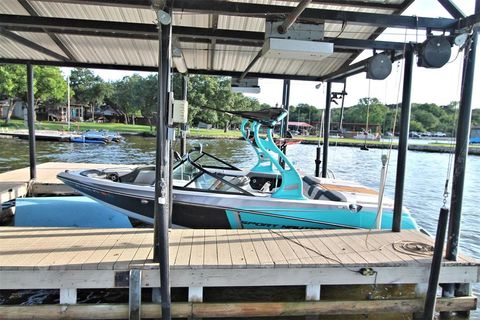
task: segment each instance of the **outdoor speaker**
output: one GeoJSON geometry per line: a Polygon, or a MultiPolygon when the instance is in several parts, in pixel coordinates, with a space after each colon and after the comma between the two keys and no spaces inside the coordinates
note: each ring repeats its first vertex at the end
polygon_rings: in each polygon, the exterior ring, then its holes
{"type": "Polygon", "coordinates": [[[392,63],[389,56],[385,53],[381,53],[373,56],[369,61],[366,66],[367,75],[366,75],[368,79],[378,80],[382,80],[386,78],[390,75],[392,68],[392,63]]]}
{"type": "Polygon", "coordinates": [[[421,67],[432,68],[439,68],[445,65],[449,61],[451,54],[451,44],[445,36],[435,36],[429,38],[422,43],[419,47],[418,57],[418,61],[417,65],[421,67]]]}

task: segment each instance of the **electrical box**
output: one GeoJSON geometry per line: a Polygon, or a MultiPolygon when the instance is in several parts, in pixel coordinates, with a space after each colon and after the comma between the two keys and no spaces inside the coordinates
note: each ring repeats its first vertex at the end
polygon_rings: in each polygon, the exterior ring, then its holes
{"type": "Polygon", "coordinates": [[[188,102],[183,100],[174,100],[173,109],[173,122],[176,123],[187,123],[188,121],[188,102]]]}

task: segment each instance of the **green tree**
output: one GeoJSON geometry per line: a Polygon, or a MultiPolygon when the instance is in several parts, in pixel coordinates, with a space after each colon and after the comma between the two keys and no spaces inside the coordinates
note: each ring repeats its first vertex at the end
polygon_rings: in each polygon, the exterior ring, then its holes
{"type": "Polygon", "coordinates": [[[426,131],[422,124],[422,123],[419,122],[415,120],[411,120],[410,123],[410,131],[423,132],[425,132],[426,131]]]}
{"type": "Polygon", "coordinates": [[[65,101],[65,98],[67,94],[67,83],[62,74],[60,69],[56,67],[38,66],[34,67],[35,91],[35,98],[36,102],[41,102],[49,104],[53,104],[65,101]]]}
{"type": "MultiPolygon", "coordinates": [[[[67,92],[67,84],[59,68],[55,67],[50,67],[34,66],[34,104],[37,105],[41,102],[48,104],[54,104],[65,100],[67,92]]],[[[9,65],[0,66],[0,95],[4,97],[8,100],[8,111],[5,119],[5,123],[9,122],[13,111],[15,102],[19,100],[25,101],[27,93],[26,72],[26,67],[22,65],[9,65]]]]}
{"type": "Polygon", "coordinates": [[[8,99],[8,105],[7,114],[5,118],[5,124],[8,124],[9,121],[13,112],[15,102],[20,99],[25,100],[26,96],[26,70],[25,66],[21,65],[16,65],[8,64],[0,66],[0,93],[2,97],[8,99]]]}
{"type": "Polygon", "coordinates": [[[71,71],[70,78],[70,83],[74,93],[74,99],[76,103],[83,104],[92,107],[100,105],[113,94],[113,86],[110,84],[103,81],[103,79],[95,75],[91,70],[84,68],[76,68],[71,71]]]}

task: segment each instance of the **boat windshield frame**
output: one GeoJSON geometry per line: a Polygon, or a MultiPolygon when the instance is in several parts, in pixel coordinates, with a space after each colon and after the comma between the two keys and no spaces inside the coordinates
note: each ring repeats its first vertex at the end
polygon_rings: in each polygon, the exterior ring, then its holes
{"type": "Polygon", "coordinates": [[[183,156],[179,162],[173,167],[172,173],[176,169],[188,162],[190,164],[198,170],[199,172],[193,176],[193,178],[187,183],[183,186],[173,186],[177,189],[194,190],[205,192],[209,192],[225,194],[231,194],[253,196],[253,194],[230,182],[223,178],[223,176],[233,176],[227,174],[223,175],[213,172],[212,172],[207,169],[218,169],[238,171],[241,172],[242,170],[206,152],[199,150],[192,150],[192,151],[183,156]],[[211,177],[216,180],[217,180],[239,192],[226,191],[207,189],[202,189],[189,187],[199,179],[202,175],[206,175],[211,177]],[[205,156],[209,157],[225,165],[225,167],[212,165],[202,165],[197,162],[205,156]],[[199,152],[200,154],[196,159],[192,159],[191,152],[199,152]]]}

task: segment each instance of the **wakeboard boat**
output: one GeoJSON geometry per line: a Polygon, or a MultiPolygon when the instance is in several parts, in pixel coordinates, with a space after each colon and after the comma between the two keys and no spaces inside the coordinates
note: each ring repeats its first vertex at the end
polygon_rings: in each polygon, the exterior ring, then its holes
{"type": "MultiPolygon", "coordinates": [[[[174,162],[172,171],[173,193],[172,223],[179,226],[191,228],[225,228],[374,228],[378,220],[378,192],[353,182],[328,178],[321,178],[300,174],[287,157],[278,147],[273,138],[273,129],[286,115],[286,111],[280,107],[251,112],[238,112],[244,119],[241,126],[242,133],[247,142],[254,148],[258,159],[257,163],[251,170],[243,170],[213,155],[203,151],[201,147],[196,148],[174,162]],[[262,135],[259,130],[263,126],[267,127],[266,133],[262,135]],[[250,139],[252,131],[254,139],[250,139]]],[[[117,208],[132,218],[148,223],[153,223],[155,192],[155,166],[140,166],[135,168],[93,169],[77,171],[66,171],[59,174],[58,178],[81,193],[103,203],[117,208]]],[[[390,229],[393,217],[393,201],[384,198],[380,227],[390,229]]],[[[402,229],[418,229],[408,210],[404,209],[402,213],[402,229]]]]}

